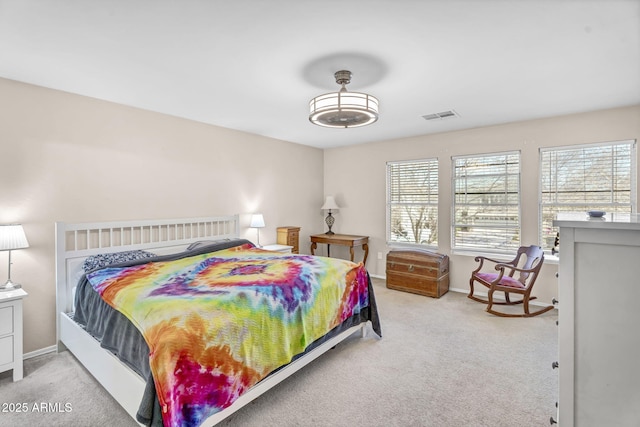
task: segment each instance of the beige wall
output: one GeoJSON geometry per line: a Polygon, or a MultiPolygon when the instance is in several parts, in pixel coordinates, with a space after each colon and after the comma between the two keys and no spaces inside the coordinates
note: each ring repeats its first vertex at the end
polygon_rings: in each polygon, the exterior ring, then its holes
{"type": "MultiPolygon", "coordinates": [[[[309,234],[323,231],[319,208],[323,199],[323,155],[321,150],[217,127],[7,80],[0,79],[0,223],[23,223],[31,248],[12,252],[12,279],[22,285],[30,295],[24,302],[25,353],[55,345],[54,222],[88,221],[193,217],[241,213],[241,235],[255,241],[255,230],[248,228],[250,212],[263,212],[267,226],[261,232],[261,244],[276,242],[276,226],[289,225],[301,226],[301,240],[307,242],[309,234]]],[[[0,252],[0,281],[5,282],[7,275],[7,252],[0,252]]],[[[308,250],[308,245],[303,244],[301,250],[308,250]]]]}
{"type": "MultiPolygon", "coordinates": [[[[336,216],[334,231],[349,234],[370,235],[370,256],[367,266],[372,275],[385,276],[385,255],[391,248],[387,246],[385,234],[386,194],[386,162],[438,157],[440,170],[439,231],[439,252],[450,255],[451,272],[450,281],[452,287],[468,290],[468,281],[475,264],[472,256],[451,254],[451,243],[451,156],[512,150],[521,150],[522,243],[537,244],[538,204],[538,151],[540,147],[559,146],[640,138],[640,106],[624,108],[514,123],[462,131],[428,135],[356,146],[325,150],[324,192],[335,195],[338,205],[342,207],[336,216]],[[378,253],[382,253],[382,259],[378,259],[378,253]]],[[[549,302],[557,293],[556,265],[547,262],[534,292],[542,302],[549,302]]]]}
{"type": "MultiPolygon", "coordinates": [[[[321,150],[217,127],[16,82],[0,79],[0,223],[23,223],[31,248],[13,252],[12,278],[30,292],[25,304],[25,352],[32,352],[55,344],[54,225],[55,221],[88,221],[201,216],[240,213],[244,238],[255,239],[254,230],[248,228],[249,214],[261,210],[268,225],[261,232],[261,243],[275,242],[277,225],[301,225],[301,251],[309,253],[308,234],[323,232],[323,214],[319,209],[325,195],[333,194],[342,208],[336,215],[335,232],[370,235],[370,258],[366,265],[373,275],[384,276],[384,256],[388,250],[385,237],[385,189],[386,161],[440,157],[440,252],[451,255],[451,286],[466,289],[474,258],[450,253],[450,157],[456,155],[518,149],[522,151],[522,176],[523,242],[537,241],[538,147],[639,138],[640,132],[640,106],[361,145],[352,147],[321,150]]],[[[556,296],[555,265],[547,265],[536,293],[543,302],[556,296]]],[[[7,276],[7,254],[0,252],[0,282],[7,276]]],[[[347,257],[337,246],[331,254],[347,257]]]]}

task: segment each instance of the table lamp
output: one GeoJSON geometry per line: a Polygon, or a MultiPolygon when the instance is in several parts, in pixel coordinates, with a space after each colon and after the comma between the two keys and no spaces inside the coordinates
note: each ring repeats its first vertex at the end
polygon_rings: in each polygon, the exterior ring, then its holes
{"type": "Polygon", "coordinates": [[[250,228],[256,228],[257,230],[257,247],[261,247],[259,240],[259,229],[265,227],[265,223],[264,220],[263,215],[258,213],[259,214],[253,214],[251,218],[250,228]]]}
{"type": "Polygon", "coordinates": [[[22,286],[11,281],[11,250],[28,248],[29,246],[22,225],[18,224],[11,224],[9,225],[0,225],[0,251],[9,251],[8,258],[8,279],[4,285],[0,286],[0,291],[10,291],[21,287],[22,286]]]}
{"type": "Polygon", "coordinates": [[[325,234],[330,235],[336,234],[331,230],[336,218],[332,216],[331,210],[339,209],[339,207],[335,201],[333,196],[327,196],[324,205],[320,208],[323,210],[327,210],[329,211],[325,221],[329,229],[325,234]]]}

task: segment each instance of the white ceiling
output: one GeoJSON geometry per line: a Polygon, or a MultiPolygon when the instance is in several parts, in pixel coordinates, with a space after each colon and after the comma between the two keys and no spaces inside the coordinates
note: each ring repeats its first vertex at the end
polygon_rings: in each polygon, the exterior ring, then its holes
{"type": "Polygon", "coordinates": [[[640,104],[640,0],[421,0],[237,0],[233,1],[101,0],[0,0],[0,77],[38,85],[311,146],[326,148],[622,106],[640,104]],[[348,90],[370,93],[380,99],[380,118],[376,124],[363,128],[331,129],[318,127],[308,122],[308,100],[322,93],[339,90],[332,73],[345,68],[354,73],[348,90]],[[427,122],[420,116],[453,109],[460,118],[427,122]]]}

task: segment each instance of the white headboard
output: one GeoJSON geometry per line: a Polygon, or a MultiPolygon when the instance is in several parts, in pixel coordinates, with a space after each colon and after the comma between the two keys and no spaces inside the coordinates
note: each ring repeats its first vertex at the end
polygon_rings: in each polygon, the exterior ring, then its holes
{"type": "Polygon", "coordinates": [[[73,306],[73,290],[82,274],[82,264],[87,257],[98,254],[134,250],[150,250],[158,254],[174,253],[185,249],[189,244],[203,240],[215,240],[239,237],[239,215],[210,217],[152,220],[82,223],[74,223],[55,222],[56,242],[56,317],[58,325],[60,313],[71,311],[73,306]]]}

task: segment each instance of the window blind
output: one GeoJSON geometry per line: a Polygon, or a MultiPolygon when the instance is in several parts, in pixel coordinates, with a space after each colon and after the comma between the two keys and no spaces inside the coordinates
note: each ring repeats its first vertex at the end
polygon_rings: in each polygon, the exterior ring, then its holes
{"type": "Polygon", "coordinates": [[[504,252],[511,253],[520,246],[520,152],[506,152],[484,155],[453,157],[453,180],[452,184],[453,192],[452,249],[492,252],[504,252]]]}
{"type": "Polygon", "coordinates": [[[633,213],[636,208],[635,181],[636,167],[635,141],[620,141],[567,147],[540,149],[540,205],[539,209],[540,227],[540,245],[547,250],[551,250],[558,229],[551,224],[559,212],[586,212],[590,210],[600,210],[610,213],[633,213]]]}
{"type": "Polygon", "coordinates": [[[392,162],[387,162],[387,242],[407,243],[437,246],[438,196],[438,159],[427,159],[414,161],[392,162]]]}

